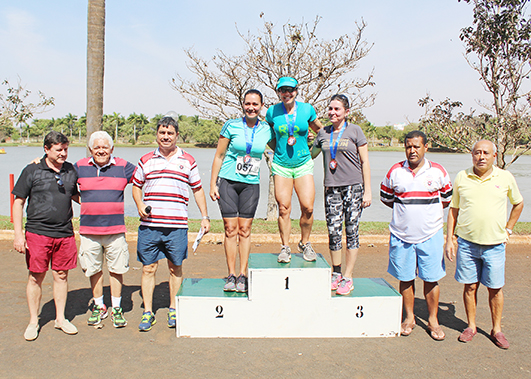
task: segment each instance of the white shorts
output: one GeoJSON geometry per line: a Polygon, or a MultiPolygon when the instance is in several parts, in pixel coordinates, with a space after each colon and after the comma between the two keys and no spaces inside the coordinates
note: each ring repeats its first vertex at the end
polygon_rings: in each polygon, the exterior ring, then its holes
{"type": "Polygon", "coordinates": [[[105,235],[80,235],[81,243],[79,249],[79,263],[87,278],[103,270],[103,256],[105,258],[109,272],[117,274],[123,274],[129,270],[129,252],[124,232],[119,234],[105,235]]]}

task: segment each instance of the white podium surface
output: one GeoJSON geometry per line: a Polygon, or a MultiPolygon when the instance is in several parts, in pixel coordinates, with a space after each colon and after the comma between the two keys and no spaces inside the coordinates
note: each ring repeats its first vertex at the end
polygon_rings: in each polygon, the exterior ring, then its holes
{"type": "Polygon", "coordinates": [[[219,337],[272,337],[276,338],[283,337],[297,338],[306,337],[326,338],[355,337],[393,337],[399,335],[402,309],[402,299],[399,293],[382,278],[354,278],[354,289],[348,296],[339,296],[330,290],[330,281],[331,269],[320,253],[316,262],[305,262],[300,254],[292,254],[292,261],[287,264],[277,264],[277,254],[251,254],[249,262],[249,293],[223,292],[224,279],[185,279],[177,295],[177,336],[214,338],[219,337]]]}

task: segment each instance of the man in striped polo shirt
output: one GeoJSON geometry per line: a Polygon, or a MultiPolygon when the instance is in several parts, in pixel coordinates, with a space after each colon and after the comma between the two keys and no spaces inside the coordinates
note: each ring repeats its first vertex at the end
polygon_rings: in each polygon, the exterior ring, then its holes
{"type": "Polygon", "coordinates": [[[139,331],[149,331],[156,322],[153,310],[153,294],[155,286],[155,276],[160,259],[167,258],[170,275],[169,281],[170,297],[170,306],[168,314],[168,327],[176,328],[176,296],[182,281],[182,261],[187,258],[188,207],[189,197],[188,185],[192,190],[196,203],[202,215],[201,227],[206,234],[211,228],[207,211],[206,200],[196,162],[192,156],[176,146],[178,131],[178,122],[171,117],[162,117],[157,126],[157,137],[158,149],[141,157],[133,179],[133,195],[141,220],[141,225],[139,226],[137,251],[138,259],[143,265],[141,285],[144,306],[144,310],[139,327],[139,331]]]}
{"type": "Polygon", "coordinates": [[[111,317],[114,327],[119,328],[127,325],[121,305],[121,296],[123,281],[123,274],[129,270],[129,256],[128,247],[125,237],[126,229],[124,219],[124,189],[132,180],[135,166],[127,161],[112,155],[114,147],[112,139],[109,134],[103,131],[96,131],[89,138],[88,146],[92,157],[79,160],[74,166],[78,174],[78,184],[81,195],[80,236],[79,261],[82,269],[90,281],[94,299],[94,305],[92,313],[88,320],[88,325],[98,325],[109,314],[103,298],[103,259],[107,262],[110,277],[111,301],[112,306],[111,317]]]}
{"type": "Polygon", "coordinates": [[[380,197],[382,202],[393,210],[390,226],[389,259],[388,272],[401,282],[399,290],[403,298],[403,306],[405,317],[401,325],[401,335],[408,336],[416,325],[414,311],[415,289],[415,279],[418,272],[418,277],[424,281],[424,292],[429,314],[427,330],[433,339],[439,341],[444,339],[445,335],[438,322],[439,287],[437,282],[446,275],[443,252],[444,242],[443,229],[443,208],[447,207],[451,201],[452,187],[448,173],[441,165],[427,160],[424,156],[428,148],[426,135],[420,131],[412,131],[405,136],[405,146],[406,160],[393,165],[381,183],[380,197]]]}

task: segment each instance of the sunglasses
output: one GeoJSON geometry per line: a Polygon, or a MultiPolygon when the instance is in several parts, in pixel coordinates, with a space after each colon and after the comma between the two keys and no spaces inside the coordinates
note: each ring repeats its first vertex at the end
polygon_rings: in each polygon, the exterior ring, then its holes
{"type": "Polygon", "coordinates": [[[64,184],[59,173],[55,173],[55,176],[54,174],[57,183],[60,188],[64,187],[64,184]]]}
{"type": "Polygon", "coordinates": [[[284,86],[282,87],[281,87],[277,90],[281,93],[285,93],[287,92],[291,93],[297,90],[297,88],[295,87],[288,87],[284,86]]]}

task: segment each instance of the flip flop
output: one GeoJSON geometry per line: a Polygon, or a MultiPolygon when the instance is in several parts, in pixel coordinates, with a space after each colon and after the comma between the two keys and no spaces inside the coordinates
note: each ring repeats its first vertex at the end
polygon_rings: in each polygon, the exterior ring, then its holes
{"type": "Polygon", "coordinates": [[[437,327],[428,326],[427,330],[429,333],[430,337],[436,341],[442,341],[445,339],[445,335],[440,325],[436,326],[437,327]]]}
{"type": "Polygon", "coordinates": [[[401,336],[409,336],[412,332],[415,327],[416,327],[416,323],[402,323],[401,326],[401,336]]]}

